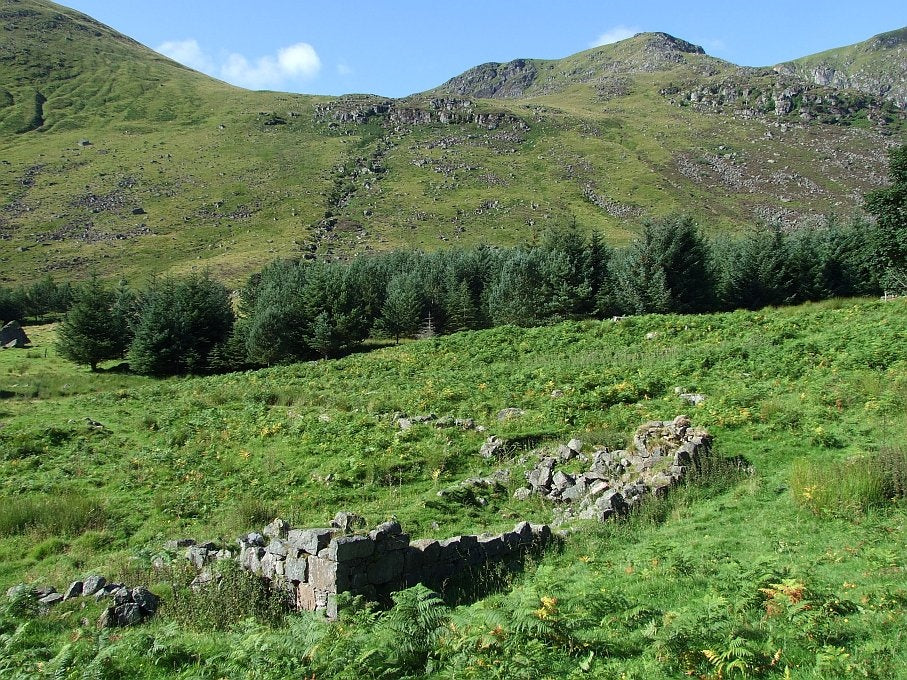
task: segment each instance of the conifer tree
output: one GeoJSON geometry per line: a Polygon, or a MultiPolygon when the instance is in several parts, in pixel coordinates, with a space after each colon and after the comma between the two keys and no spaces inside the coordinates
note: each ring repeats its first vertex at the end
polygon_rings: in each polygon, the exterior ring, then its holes
{"type": "Polygon", "coordinates": [[[417,332],[421,321],[421,304],[419,284],[415,277],[411,274],[397,274],[388,282],[386,299],[382,307],[382,313],[376,325],[376,330],[389,337],[393,337],[398,344],[401,337],[411,336],[417,332]]]}
{"type": "Polygon", "coordinates": [[[77,293],[73,304],[58,329],[57,349],[61,356],[75,363],[87,365],[95,372],[100,362],[122,357],[129,343],[131,335],[128,327],[114,309],[117,297],[94,275],[77,293]]]}
{"type": "Polygon", "coordinates": [[[879,267],[884,271],[884,284],[902,291],[907,290],[907,145],[889,151],[889,173],[891,182],[890,186],[867,194],[865,198],[865,209],[877,218],[873,236],[874,250],[879,267]]]}

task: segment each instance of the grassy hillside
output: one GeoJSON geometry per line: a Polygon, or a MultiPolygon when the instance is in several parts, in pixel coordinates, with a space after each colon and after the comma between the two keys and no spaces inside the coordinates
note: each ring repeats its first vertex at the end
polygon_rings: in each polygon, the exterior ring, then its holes
{"type": "MultiPolygon", "coordinates": [[[[715,86],[738,73],[733,66],[697,52],[694,47],[663,34],[649,34],[553,62],[534,62],[538,75],[520,98],[470,101],[468,109],[479,114],[441,123],[436,92],[401,100],[319,97],[239,90],[186,69],[80,14],[42,0],[0,1],[4,39],[0,50],[0,283],[37,280],[49,272],[60,278],[82,278],[90,272],[142,281],[156,272],[210,269],[221,279],[236,284],[274,257],[306,254],[329,258],[398,247],[439,248],[454,244],[526,242],[550,224],[575,220],[585,229],[600,230],[611,243],[624,243],[636,233],[643,218],[675,212],[690,212],[710,231],[740,231],[761,220],[778,220],[795,227],[835,214],[847,217],[860,206],[862,193],[884,183],[885,148],[903,139],[899,117],[882,124],[866,118],[866,101],[835,119],[838,124],[802,123],[798,107],[781,117],[737,115],[734,111],[681,105],[674,93],[715,86]],[[393,111],[348,123],[342,115],[364,103],[385,102],[393,111]]],[[[761,75],[767,97],[778,87],[772,76],[761,75]]]]}
{"type": "Polygon", "coordinates": [[[100,605],[65,604],[34,620],[6,610],[0,615],[1,668],[11,677],[257,677],[468,677],[675,677],[713,674],[738,657],[752,676],[900,678],[906,671],[905,640],[904,502],[889,501],[870,484],[881,460],[903,482],[907,306],[898,300],[885,303],[852,301],[706,316],[653,316],[529,329],[507,327],[387,347],[337,361],[325,361],[217,377],[156,382],[60,367],[51,347],[52,329],[36,330],[34,349],[0,353],[0,503],[0,588],[25,580],[61,585],[93,569],[153,586],[166,605],[152,624],[107,635],[93,628],[100,605]],[[522,503],[511,496],[537,452],[577,435],[588,444],[622,445],[641,422],[690,410],[695,423],[711,429],[720,457],[742,463],[690,485],[623,524],[576,527],[560,553],[548,555],[491,598],[453,609],[383,617],[360,612],[329,628],[305,615],[270,624],[254,621],[254,608],[196,601],[147,565],[166,539],[187,536],[228,540],[279,513],[302,525],[323,525],[339,508],[357,510],[373,524],[395,515],[416,538],[507,528],[518,519],[547,520],[553,507],[537,499],[522,503]],[[512,469],[511,486],[478,502],[467,494],[439,499],[437,491],[500,467],[512,469]],[[489,433],[436,428],[428,422],[400,431],[391,418],[395,412],[475,418],[489,433]],[[525,445],[501,461],[485,461],[477,451],[490,432],[525,445]],[[391,641],[415,635],[411,626],[430,626],[426,646],[410,653],[391,641]],[[707,395],[696,409],[677,398],[675,387],[707,395]],[[495,414],[506,406],[524,409],[524,416],[499,423],[495,414]]]}

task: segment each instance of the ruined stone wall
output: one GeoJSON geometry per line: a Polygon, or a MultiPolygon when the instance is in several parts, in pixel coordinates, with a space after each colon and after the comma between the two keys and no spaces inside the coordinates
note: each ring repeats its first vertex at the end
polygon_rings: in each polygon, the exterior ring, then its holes
{"type": "Polygon", "coordinates": [[[522,559],[529,553],[543,549],[552,539],[551,527],[520,522],[510,531],[495,535],[490,534],[458,536],[443,540],[426,539],[411,541],[398,522],[385,522],[367,534],[345,534],[342,528],[292,529],[287,522],[277,519],[262,531],[241,537],[239,560],[242,567],[286,590],[299,610],[324,611],[330,616],[336,616],[336,596],[343,592],[387,602],[393,592],[421,584],[443,593],[449,583],[492,564],[522,559]]]}

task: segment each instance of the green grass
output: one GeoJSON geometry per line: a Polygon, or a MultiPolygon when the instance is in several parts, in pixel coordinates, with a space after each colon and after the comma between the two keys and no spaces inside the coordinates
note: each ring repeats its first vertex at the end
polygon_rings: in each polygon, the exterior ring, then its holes
{"type": "Polygon", "coordinates": [[[70,678],[103,666],[111,674],[153,678],[197,674],[202,665],[225,677],[345,677],[366,667],[390,677],[580,677],[632,677],[731,676],[734,660],[754,677],[901,677],[907,669],[904,643],[907,564],[904,560],[903,449],[907,395],[904,302],[835,301],[793,308],[697,316],[646,316],[615,322],[567,323],[540,329],[501,328],[403,344],[345,358],[222,376],[113,386],[85,371],[81,393],[33,399],[1,417],[0,448],[31,447],[29,455],[0,457],[0,491],[6,507],[26,509],[0,539],[0,589],[23,580],[60,586],[91,570],[150,584],[165,600],[153,623],[108,638],[93,631],[94,610],[79,615],[69,603],[38,619],[0,615],[0,636],[26,625],[17,644],[3,637],[4,653],[26,674],[50,673],[59,654],[72,654],[70,678]],[[623,445],[639,423],[687,411],[714,434],[720,462],[663,501],[651,502],[626,522],[575,527],[560,552],[548,554],[521,574],[503,577],[501,592],[447,611],[406,594],[398,616],[351,607],[342,626],[325,626],[306,614],[268,624],[270,615],[236,602],[205,624],[210,605],[183,588],[190,575],[153,572],[148,562],[167,539],[187,536],[228,541],[279,513],[299,525],[321,526],[339,509],[357,510],[373,524],[395,515],[416,538],[509,528],[517,519],[548,520],[553,508],[537,498],[523,504],[511,498],[531,460],[484,461],[477,453],[486,433],[439,429],[422,423],[402,432],[391,423],[394,411],[472,417],[500,436],[535,440],[542,449],[577,435],[590,444],[623,445]],[[479,505],[436,494],[469,476],[489,474],[502,463],[514,471],[511,487],[479,505]],[[802,504],[802,489],[821,484],[833,492],[827,513],[802,504]],[[69,500],[85,497],[103,508],[102,522],[89,521],[69,500]],[[692,409],[675,395],[674,387],[706,394],[705,403],[692,409]],[[71,514],[73,522],[39,520],[54,502],[71,514]],[[499,424],[494,414],[511,405],[525,410],[525,416],[499,424]],[[865,483],[870,469],[886,470],[884,493],[865,483]],[[406,637],[431,641],[408,652],[392,643],[406,637]],[[105,427],[92,430],[80,421],[87,412],[105,427]]]}

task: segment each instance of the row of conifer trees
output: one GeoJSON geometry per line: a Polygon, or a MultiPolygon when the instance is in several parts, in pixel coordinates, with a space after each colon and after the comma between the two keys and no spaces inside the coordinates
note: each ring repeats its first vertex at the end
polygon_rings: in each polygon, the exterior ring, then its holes
{"type": "Polygon", "coordinates": [[[371,336],[398,339],[510,324],[529,326],[568,320],[648,313],[696,313],[794,303],[831,297],[879,294],[881,285],[871,225],[860,220],[788,232],[778,227],[759,229],[742,238],[708,239],[687,216],[646,222],[638,239],[622,249],[607,247],[596,232],[586,236],[573,225],[549,230],[537,244],[508,248],[484,247],[433,252],[396,252],[339,262],[277,260],[252,277],[236,295],[208,275],[158,279],[139,292],[122,283],[113,290],[95,278],[78,289],[59,333],[59,348],[63,355],[94,368],[103,361],[127,356],[132,371],[154,376],[232,370],[345,354],[371,336]]]}

